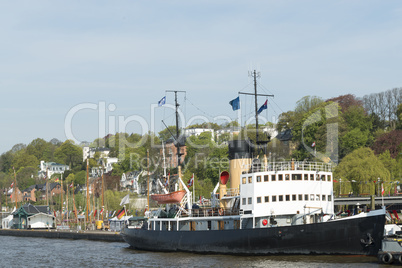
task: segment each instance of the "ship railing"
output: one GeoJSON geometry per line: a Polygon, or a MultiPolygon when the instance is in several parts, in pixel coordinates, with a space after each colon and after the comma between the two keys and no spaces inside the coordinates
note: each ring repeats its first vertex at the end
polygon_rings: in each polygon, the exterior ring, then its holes
{"type": "Polygon", "coordinates": [[[239,188],[227,188],[226,192],[226,196],[237,196],[241,193],[240,192],[239,188]]]}
{"type": "Polygon", "coordinates": [[[242,166],[243,170],[243,174],[246,173],[264,172],[271,171],[313,171],[320,172],[318,171],[327,172],[332,172],[332,163],[315,162],[299,161],[275,162],[269,162],[266,164],[259,162],[261,161],[257,161],[251,164],[247,164],[242,166]]]}
{"type": "Polygon", "coordinates": [[[238,209],[231,209],[213,208],[202,208],[198,209],[193,209],[192,212],[192,217],[202,217],[221,216],[227,216],[240,215],[240,210],[238,209]]]}

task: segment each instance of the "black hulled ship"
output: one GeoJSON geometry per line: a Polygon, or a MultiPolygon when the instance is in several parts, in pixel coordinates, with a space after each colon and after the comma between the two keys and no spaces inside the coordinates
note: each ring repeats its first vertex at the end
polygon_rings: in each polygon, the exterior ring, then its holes
{"type": "Polygon", "coordinates": [[[338,219],[334,212],[333,178],[330,164],[315,162],[268,162],[265,158],[260,161],[250,157],[250,146],[248,141],[238,140],[229,142],[230,172],[222,172],[219,185],[219,193],[213,192],[211,207],[192,209],[191,193],[181,179],[179,179],[187,193],[180,204],[167,206],[151,213],[146,217],[131,218],[128,225],[122,230],[122,237],[135,249],[158,251],[181,251],[205,253],[238,254],[353,254],[376,255],[381,246],[385,221],[385,209],[376,210],[338,219]]]}

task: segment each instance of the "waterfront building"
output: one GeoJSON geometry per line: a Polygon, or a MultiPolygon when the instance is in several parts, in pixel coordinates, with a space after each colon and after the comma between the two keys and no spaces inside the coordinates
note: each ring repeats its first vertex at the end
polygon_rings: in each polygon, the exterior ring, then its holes
{"type": "Polygon", "coordinates": [[[49,213],[49,206],[35,206],[31,204],[27,203],[12,213],[13,217],[13,222],[12,229],[31,229],[52,228],[56,228],[56,217],[50,214],[49,213]]]}

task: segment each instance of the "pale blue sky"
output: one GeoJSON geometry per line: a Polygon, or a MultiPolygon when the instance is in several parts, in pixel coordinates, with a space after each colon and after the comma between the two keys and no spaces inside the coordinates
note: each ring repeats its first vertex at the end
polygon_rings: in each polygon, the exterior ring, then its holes
{"type": "MultiPolygon", "coordinates": [[[[142,118],[150,125],[151,104],[156,104],[165,94],[165,90],[186,90],[188,100],[184,103],[184,96],[179,95],[188,122],[194,115],[228,116],[236,120],[237,113],[232,111],[228,102],[236,97],[238,91],[253,91],[247,72],[255,68],[262,73],[259,81],[267,91],[259,87],[260,92],[276,95],[264,116],[271,118],[294,108],[296,101],[307,95],[316,95],[325,99],[351,93],[358,97],[402,86],[402,1],[162,1],[0,1],[0,88],[2,95],[0,110],[1,133],[0,153],[7,151],[16,143],[28,143],[39,137],[48,140],[55,138],[66,140],[65,120],[71,109],[85,103],[114,105],[116,109],[107,112],[106,120],[100,124],[96,110],[78,111],[72,119],[72,132],[77,140],[91,141],[98,137],[100,128],[103,124],[108,128],[114,118],[119,129],[118,116],[142,118]]],[[[166,108],[156,108],[155,128],[158,132],[162,127],[160,120],[164,118],[169,125],[174,123],[173,111],[166,108]]],[[[253,99],[241,96],[243,117],[251,112],[253,99]]],[[[141,132],[140,123],[128,123],[126,132],[141,132]]],[[[173,104],[173,94],[167,93],[167,104],[173,104]]],[[[265,98],[259,98],[259,105],[263,104],[265,98]]]]}

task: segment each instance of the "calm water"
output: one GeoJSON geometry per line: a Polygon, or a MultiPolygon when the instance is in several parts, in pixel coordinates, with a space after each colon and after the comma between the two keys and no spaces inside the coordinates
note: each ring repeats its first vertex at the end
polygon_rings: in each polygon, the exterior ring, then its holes
{"type": "Polygon", "coordinates": [[[215,255],[207,255],[183,253],[160,253],[131,250],[126,243],[116,243],[98,242],[82,240],[73,240],[30,238],[0,236],[0,267],[121,267],[382,267],[377,262],[376,257],[350,256],[274,256],[254,257],[215,255]]]}

